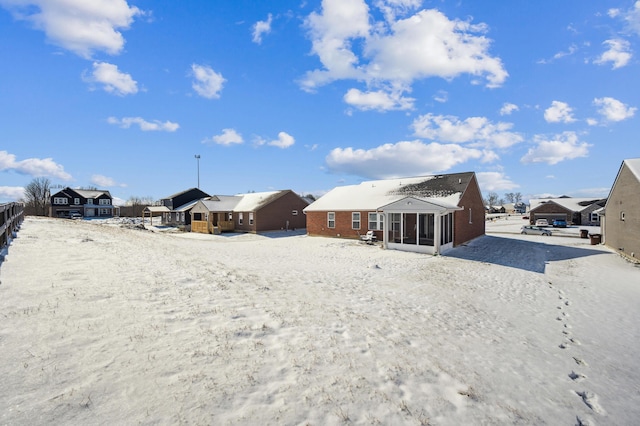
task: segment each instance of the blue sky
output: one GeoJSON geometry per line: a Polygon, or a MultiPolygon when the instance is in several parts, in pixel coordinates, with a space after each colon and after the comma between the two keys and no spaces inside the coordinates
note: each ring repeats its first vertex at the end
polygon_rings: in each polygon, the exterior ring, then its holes
{"type": "Polygon", "coordinates": [[[20,199],[23,187],[35,177],[48,177],[54,185],[107,189],[123,202],[133,196],[157,199],[196,186],[213,195],[284,189],[320,195],[334,187],[372,179],[476,171],[483,194],[520,192],[526,200],[546,196],[606,197],[623,159],[639,157],[640,60],[640,1],[583,2],[578,0],[522,2],[486,1],[354,0],[297,1],[47,0],[0,0],[0,202],[20,199]]]}

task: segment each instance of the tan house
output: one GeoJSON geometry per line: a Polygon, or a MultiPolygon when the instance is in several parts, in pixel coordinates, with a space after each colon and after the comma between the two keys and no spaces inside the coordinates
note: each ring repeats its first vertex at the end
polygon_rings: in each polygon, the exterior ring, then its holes
{"type": "Polygon", "coordinates": [[[605,206],[601,229],[603,234],[603,244],[636,261],[640,261],[640,158],[624,160],[619,170],[605,206]]]}
{"type": "Polygon", "coordinates": [[[355,185],[336,187],[303,210],[307,216],[307,231],[309,235],[348,238],[362,238],[368,231],[372,231],[385,248],[434,254],[438,254],[485,234],[485,211],[475,172],[370,181],[355,185]]]}
{"type": "Polygon", "coordinates": [[[210,233],[218,233],[226,231],[252,232],[254,233],[267,231],[304,229],[306,225],[306,218],[302,211],[309,203],[289,189],[276,191],[242,194],[231,196],[214,196],[198,201],[191,209],[191,228],[193,232],[210,233]]]}

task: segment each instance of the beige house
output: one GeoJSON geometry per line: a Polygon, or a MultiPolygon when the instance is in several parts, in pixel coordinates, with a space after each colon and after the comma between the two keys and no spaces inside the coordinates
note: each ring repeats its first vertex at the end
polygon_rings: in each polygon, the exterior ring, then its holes
{"type": "Polygon", "coordinates": [[[640,261],[640,158],[624,160],[619,170],[605,206],[601,228],[603,233],[603,243],[623,255],[636,261],[640,261]]]}

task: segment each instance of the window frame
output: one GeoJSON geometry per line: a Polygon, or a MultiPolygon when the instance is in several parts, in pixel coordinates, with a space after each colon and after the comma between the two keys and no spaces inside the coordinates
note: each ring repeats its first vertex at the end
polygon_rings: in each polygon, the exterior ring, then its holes
{"type": "Polygon", "coordinates": [[[352,212],[352,221],[351,219],[352,225],[352,229],[355,230],[360,230],[361,228],[361,213],[359,212],[352,212]],[[357,215],[357,220],[356,218],[357,215]]]}
{"type": "Polygon", "coordinates": [[[336,225],[336,216],[335,212],[327,212],[327,227],[331,229],[335,229],[336,225]]]}

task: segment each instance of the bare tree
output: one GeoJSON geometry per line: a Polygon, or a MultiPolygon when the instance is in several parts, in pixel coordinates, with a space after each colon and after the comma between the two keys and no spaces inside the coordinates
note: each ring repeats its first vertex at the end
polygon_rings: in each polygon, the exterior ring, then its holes
{"type": "Polygon", "coordinates": [[[149,206],[154,205],[154,201],[152,197],[149,196],[145,197],[131,196],[126,202],[125,206],[121,206],[121,216],[136,217],[142,216],[142,212],[145,207],[149,206]]]}
{"type": "Polygon", "coordinates": [[[40,216],[46,216],[50,200],[49,201],[51,185],[49,178],[39,177],[33,179],[24,189],[25,213],[40,216]]]}
{"type": "Polygon", "coordinates": [[[513,193],[507,193],[503,195],[507,201],[507,202],[511,203],[515,203],[515,194],[513,193]]]}
{"type": "Polygon", "coordinates": [[[514,202],[516,203],[520,203],[522,200],[522,194],[520,192],[516,192],[514,195],[514,202]]]}
{"type": "Polygon", "coordinates": [[[498,205],[499,201],[499,198],[497,193],[493,192],[489,192],[487,197],[487,201],[488,205],[490,208],[496,205],[498,205]]]}

